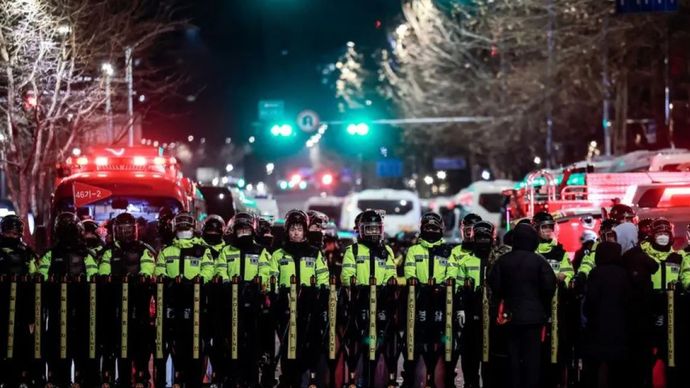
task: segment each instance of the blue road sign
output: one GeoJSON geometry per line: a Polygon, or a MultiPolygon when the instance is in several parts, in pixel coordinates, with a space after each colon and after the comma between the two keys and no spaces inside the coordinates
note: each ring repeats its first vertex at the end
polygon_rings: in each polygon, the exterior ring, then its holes
{"type": "Polygon", "coordinates": [[[620,14],[638,13],[657,12],[672,12],[678,10],[678,0],[616,0],[616,11],[620,14]]]}
{"type": "Polygon", "coordinates": [[[467,164],[465,159],[461,157],[457,158],[434,158],[433,163],[434,169],[439,170],[462,170],[466,169],[467,164]]]}
{"type": "Polygon", "coordinates": [[[397,159],[386,159],[377,161],[376,166],[377,176],[384,178],[398,178],[402,176],[403,169],[403,165],[401,160],[397,159]]]}

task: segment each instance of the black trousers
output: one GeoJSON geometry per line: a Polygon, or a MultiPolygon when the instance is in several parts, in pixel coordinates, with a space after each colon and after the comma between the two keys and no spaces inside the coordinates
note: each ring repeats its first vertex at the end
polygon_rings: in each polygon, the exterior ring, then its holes
{"type": "Polygon", "coordinates": [[[481,320],[471,316],[467,318],[466,325],[463,330],[460,338],[461,360],[461,364],[465,386],[479,387],[480,375],[480,367],[482,355],[482,327],[481,320]]]}
{"type": "Polygon", "coordinates": [[[542,325],[515,325],[511,324],[508,329],[508,357],[509,359],[511,388],[539,388],[541,348],[541,335],[542,325]]]}

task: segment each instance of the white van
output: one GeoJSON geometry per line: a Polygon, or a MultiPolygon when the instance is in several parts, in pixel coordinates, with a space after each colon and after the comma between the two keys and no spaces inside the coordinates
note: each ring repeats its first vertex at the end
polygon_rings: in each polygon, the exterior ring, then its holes
{"type": "Polygon", "coordinates": [[[457,204],[463,207],[466,212],[478,214],[484,220],[490,222],[498,228],[500,224],[504,199],[503,191],[514,188],[515,182],[507,180],[497,180],[493,181],[477,181],[461,191],[454,197],[457,204]]]}
{"type": "Polygon", "coordinates": [[[331,222],[333,222],[338,226],[341,219],[343,199],[342,197],[326,196],[315,196],[309,198],[306,203],[306,211],[312,210],[321,212],[328,216],[331,222]]]}
{"type": "Polygon", "coordinates": [[[349,195],[345,200],[343,204],[343,214],[339,227],[344,230],[351,230],[354,226],[356,216],[361,212],[367,209],[381,210],[385,212],[384,223],[384,231],[387,236],[393,236],[400,232],[418,232],[421,215],[421,207],[420,200],[417,194],[413,192],[404,190],[380,189],[372,189],[349,195]]]}

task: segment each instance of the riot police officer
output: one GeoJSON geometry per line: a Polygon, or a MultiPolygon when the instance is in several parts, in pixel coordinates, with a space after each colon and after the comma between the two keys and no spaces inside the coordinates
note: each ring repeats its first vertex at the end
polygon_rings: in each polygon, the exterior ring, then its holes
{"type": "Polygon", "coordinates": [[[99,260],[105,245],[98,233],[99,225],[94,220],[89,219],[81,221],[84,235],[83,238],[87,248],[91,251],[91,255],[98,261],[99,260]]]}
{"type": "Polygon", "coordinates": [[[217,318],[211,323],[214,340],[211,361],[214,368],[214,378],[216,382],[227,383],[231,386],[253,386],[258,384],[258,365],[260,351],[265,349],[257,345],[256,341],[265,346],[269,341],[273,344],[275,336],[272,332],[269,338],[261,338],[258,334],[259,325],[266,319],[262,314],[267,307],[261,291],[261,280],[258,275],[261,263],[268,263],[270,256],[264,248],[255,242],[255,233],[257,226],[257,218],[247,213],[237,213],[228,223],[227,229],[229,240],[220,253],[216,265],[216,276],[226,281],[230,281],[237,284],[238,313],[237,344],[229,343],[225,334],[232,323],[229,318],[231,315],[227,301],[232,299],[232,290],[224,287],[220,293],[216,292],[210,307],[211,314],[217,318]],[[237,349],[237,359],[231,359],[229,346],[237,349]]]}
{"type": "MultiPolygon", "coordinates": [[[[377,299],[386,300],[392,295],[392,288],[397,284],[393,250],[384,243],[384,229],[383,216],[375,210],[366,210],[357,216],[356,222],[358,238],[357,242],[346,249],[343,259],[343,266],[341,276],[341,282],[343,286],[355,286],[350,292],[350,301],[356,313],[351,316],[353,328],[350,332],[349,345],[352,348],[349,363],[351,375],[351,381],[355,376],[355,369],[358,362],[358,358],[368,346],[361,343],[362,337],[366,337],[371,346],[376,346],[368,334],[370,312],[369,293],[372,280],[378,287],[391,286],[377,295],[377,299]]],[[[396,302],[378,304],[385,307],[378,310],[376,315],[377,319],[376,327],[379,338],[385,338],[391,328],[391,311],[389,307],[396,302]]],[[[372,367],[369,362],[364,362],[363,376],[369,373],[372,367]]],[[[376,358],[382,352],[377,349],[376,358]]],[[[372,372],[369,379],[374,378],[372,372]]]]}
{"type": "MultiPolygon", "coordinates": [[[[196,221],[189,212],[180,212],[173,218],[172,225],[175,236],[173,242],[160,251],[156,263],[155,276],[167,278],[164,308],[165,312],[164,323],[167,348],[172,355],[175,373],[174,378],[174,385],[190,384],[194,386],[199,384],[203,376],[202,363],[199,352],[201,344],[193,329],[198,322],[194,322],[201,307],[197,303],[198,299],[194,298],[195,288],[200,287],[199,283],[211,281],[214,273],[214,264],[211,251],[202,239],[195,236],[196,221]]],[[[164,360],[158,360],[157,381],[161,384],[165,384],[165,365],[164,360]]]]}
{"type": "Polygon", "coordinates": [[[309,369],[313,374],[321,342],[319,335],[322,326],[323,304],[319,300],[320,288],[325,288],[329,282],[329,273],[327,265],[320,251],[308,242],[307,233],[309,229],[308,216],[301,210],[292,210],[285,215],[285,226],[286,240],[281,248],[276,251],[268,262],[261,261],[259,272],[262,279],[276,278],[279,294],[275,307],[278,317],[278,329],[281,342],[281,357],[282,373],[279,386],[288,387],[301,387],[301,376],[309,369]],[[289,325],[291,312],[296,312],[296,326],[289,325]],[[292,284],[297,291],[297,295],[289,296],[293,293],[292,284]],[[291,304],[292,299],[296,302],[296,306],[291,304]],[[295,338],[301,338],[295,342],[295,338]]]}
{"type": "Polygon", "coordinates": [[[175,237],[174,230],[173,232],[172,222],[174,218],[174,213],[172,209],[166,206],[162,206],[160,210],[158,215],[157,224],[157,236],[156,243],[154,246],[157,252],[168,246],[172,244],[175,237]]]}
{"type": "Polygon", "coordinates": [[[275,241],[272,230],[272,223],[268,220],[262,217],[258,221],[258,226],[256,232],[256,242],[263,247],[270,253],[272,253],[274,249],[274,245],[275,241]]]}
{"type": "Polygon", "coordinates": [[[452,250],[453,262],[459,263],[465,256],[472,253],[473,249],[472,233],[472,229],[473,225],[482,220],[480,216],[473,213],[468,213],[463,219],[461,224],[462,234],[462,243],[456,247],[452,250]]]}
{"type": "MultiPolygon", "coordinates": [[[[433,379],[433,372],[443,349],[444,325],[445,317],[445,291],[446,281],[455,277],[455,269],[451,260],[451,249],[444,243],[443,234],[445,227],[441,216],[435,213],[425,213],[421,219],[419,242],[409,248],[406,255],[404,267],[406,280],[414,279],[419,282],[421,291],[419,298],[420,302],[417,309],[416,336],[419,340],[415,348],[419,349],[426,366],[427,373],[426,380],[428,385],[433,379]]],[[[446,384],[454,384],[455,378],[453,359],[448,367],[453,369],[445,371],[447,379],[446,384]]],[[[406,378],[413,378],[416,364],[408,362],[405,366],[406,378]]],[[[458,351],[453,358],[457,364],[458,351]]],[[[445,340],[455,342],[453,337],[445,340]]]]}
{"type": "Polygon", "coordinates": [[[309,210],[307,213],[309,220],[309,230],[307,234],[307,238],[310,244],[322,251],[324,242],[324,232],[327,227],[329,220],[328,216],[321,212],[313,210],[309,210]]]}
{"type": "MultiPolygon", "coordinates": [[[[663,218],[658,218],[652,223],[651,232],[651,239],[642,243],[639,248],[659,265],[658,270],[652,274],[652,282],[653,290],[651,310],[652,309],[654,327],[652,336],[653,346],[659,350],[656,354],[657,359],[661,360],[668,368],[669,359],[668,346],[671,341],[675,342],[675,338],[669,338],[668,326],[677,324],[669,314],[669,292],[681,288],[675,286],[681,278],[680,273],[683,256],[673,249],[673,226],[669,221],[663,218]]],[[[668,387],[677,387],[678,382],[671,370],[667,368],[668,387]]]]}
{"type": "Polygon", "coordinates": [[[614,229],[619,223],[615,220],[610,218],[609,219],[603,220],[600,226],[598,241],[595,241],[592,246],[584,256],[577,272],[576,278],[578,286],[584,286],[586,278],[595,266],[595,253],[599,242],[617,242],[617,235],[614,229]]]}
{"type": "Polygon", "coordinates": [[[0,350],[0,370],[4,371],[0,376],[0,385],[10,386],[27,385],[32,382],[32,352],[33,346],[31,328],[34,318],[33,310],[34,290],[28,282],[30,276],[36,272],[36,253],[22,241],[24,230],[24,222],[16,215],[6,215],[0,222],[0,305],[4,306],[0,312],[0,350]],[[12,298],[14,302],[14,317],[10,317],[8,307],[12,298]],[[12,355],[7,352],[10,339],[12,343],[12,355]],[[9,324],[13,324],[12,335],[9,335],[9,324]],[[15,284],[14,296],[11,290],[13,281],[15,284]]]}
{"type": "Polygon", "coordinates": [[[491,223],[484,221],[474,223],[470,232],[470,237],[473,242],[473,251],[457,262],[457,282],[459,289],[459,305],[460,311],[458,319],[462,331],[460,343],[461,355],[462,353],[461,364],[466,387],[478,388],[480,379],[479,372],[482,359],[489,356],[482,354],[483,348],[482,344],[487,340],[483,334],[482,326],[490,324],[483,313],[488,302],[486,284],[486,280],[493,258],[491,254],[495,241],[495,229],[491,223]]]}
{"type": "Polygon", "coordinates": [[[224,220],[218,215],[209,215],[204,221],[201,232],[201,238],[210,250],[214,261],[218,259],[220,253],[225,245],[223,238],[224,234],[225,224],[224,220]]]}
{"type": "Polygon", "coordinates": [[[44,300],[46,305],[46,320],[41,327],[46,329],[43,336],[46,361],[48,365],[48,382],[60,386],[67,386],[70,382],[71,362],[75,364],[75,383],[90,386],[95,383],[97,373],[93,364],[89,362],[89,338],[83,334],[88,332],[89,314],[88,292],[85,282],[97,274],[98,268],[83,240],[82,225],[74,213],[62,213],[56,217],[53,233],[56,243],[41,259],[38,271],[45,280],[51,281],[43,287],[44,300]],[[66,340],[62,343],[61,339],[66,333],[66,340]]]}
{"type": "Polygon", "coordinates": [[[139,228],[134,216],[128,213],[121,213],[112,221],[113,239],[112,243],[104,249],[99,266],[99,274],[104,281],[99,290],[99,339],[103,353],[103,382],[112,383],[115,376],[115,365],[117,360],[118,377],[117,385],[124,387],[132,386],[132,367],[135,372],[134,384],[145,385],[149,379],[148,362],[151,354],[154,336],[151,328],[152,318],[149,313],[149,301],[152,295],[151,284],[145,280],[153,275],[155,266],[155,251],[139,239],[139,228]],[[127,322],[127,330],[122,334],[122,322],[127,322]],[[127,304],[123,306],[123,300],[128,300],[127,304]]]}

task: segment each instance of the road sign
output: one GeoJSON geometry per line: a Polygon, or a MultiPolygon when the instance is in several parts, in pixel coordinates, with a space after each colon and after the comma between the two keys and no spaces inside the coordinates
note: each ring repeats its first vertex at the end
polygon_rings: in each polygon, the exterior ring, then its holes
{"type": "Polygon", "coordinates": [[[397,159],[386,159],[377,161],[376,166],[377,176],[384,178],[398,178],[402,176],[403,169],[403,165],[401,160],[397,159]]]}
{"type": "Polygon", "coordinates": [[[79,208],[87,205],[107,198],[111,196],[112,192],[108,190],[101,188],[77,182],[73,182],[73,192],[74,202],[75,208],[79,208]]]}
{"type": "Polygon", "coordinates": [[[300,113],[297,117],[297,124],[303,131],[308,133],[314,131],[318,128],[319,124],[319,117],[317,113],[313,111],[309,110],[305,110],[300,113]]]}
{"type": "Polygon", "coordinates": [[[616,0],[616,11],[620,14],[654,12],[670,12],[678,10],[678,0],[616,0]]]}
{"type": "Polygon", "coordinates": [[[433,165],[435,170],[462,170],[466,169],[467,165],[465,158],[459,157],[461,158],[433,158],[433,165]]]}
{"type": "Polygon", "coordinates": [[[258,104],[258,113],[259,121],[263,121],[270,122],[282,119],[284,115],[285,108],[285,104],[283,100],[260,100],[258,104]]]}

